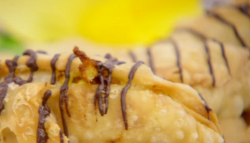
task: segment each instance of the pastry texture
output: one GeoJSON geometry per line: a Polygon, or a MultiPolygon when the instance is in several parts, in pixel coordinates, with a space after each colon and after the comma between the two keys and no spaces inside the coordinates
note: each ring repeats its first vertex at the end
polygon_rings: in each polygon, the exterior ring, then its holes
{"type": "Polygon", "coordinates": [[[12,60],[7,60],[0,63],[0,74],[2,81],[0,86],[1,94],[1,101],[0,130],[3,143],[46,142],[67,142],[68,140],[72,143],[87,142],[166,142],[171,143],[186,142],[194,143],[209,142],[219,143],[224,141],[215,113],[211,110],[201,96],[193,89],[190,86],[178,83],[174,83],[155,76],[148,67],[141,62],[133,63],[127,63],[121,62],[109,55],[104,58],[98,57],[91,59],[75,47],[74,54],[60,54],[53,55],[37,53],[31,50],[25,51],[22,57],[17,56],[12,60]]]}

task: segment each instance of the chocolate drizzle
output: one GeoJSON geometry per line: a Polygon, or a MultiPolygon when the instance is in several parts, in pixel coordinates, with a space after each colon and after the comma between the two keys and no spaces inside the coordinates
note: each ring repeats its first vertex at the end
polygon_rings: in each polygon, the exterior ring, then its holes
{"type": "Polygon", "coordinates": [[[147,52],[148,58],[149,67],[150,67],[152,72],[155,74],[154,63],[153,65],[153,60],[150,48],[151,47],[147,48],[147,52]]]}
{"type": "Polygon", "coordinates": [[[51,95],[51,90],[48,89],[44,94],[43,100],[42,102],[42,106],[39,107],[39,118],[37,130],[37,143],[46,143],[48,139],[48,136],[45,129],[44,124],[46,120],[46,117],[49,116],[50,112],[50,109],[46,103],[49,98],[51,95]]]}
{"type": "Polygon", "coordinates": [[[94,105],[96,106],[97,101],[98,103],[99,111],[102,116],[108,112],[108,107],[109,103],[108,99],[110,91],[111,77],[114,66],[120,63],[117,58],[113,58],[109,53],[108,57],[106,54],[105,58],[108,59],[106,62],[102,63],[103,62],[98,62],[97,65],[98,72],[98,76],[100,83],[100,84],[97,89],[94,100],[94,105]],[[104,77],[105,71],[108,73],[107,77],[104,77]]]}
{"type": "Polygon", "coordinates": [[[55,84],[56,82],[56,69],[55,65],[60,55],[61,54],[58,54],[54,55],[54,56],[51,61],[52,77],[51,75],[51,84],[55,84]]]}
{"type": "Polygon", "coordinates": [[[181,64],[180,58],[180,54],[179,49],[175,41],[171,38],[170,41],[173,45],[175,50],[177,61],[177,66],[179,71],[181,83],[183,83],[183,78],[181,64]]]}
{"type": "Polygon", "coordinates": [[[237,7],[236,8],[241,12],[250,18],[250,14],[249,11],[250,7],[249,3],[246,3],[237,7]]]}
{"type": "Polygon", "coordinates": [[[205,104],[205,108],[207,112],[208,116],[209,121],[210,120],[210,116],[209,115],[210,111],[212,111],[212,110],[208,105],[204,98],[203,97],[199,92],[198,94],[199,96],[204,103],[205,104]]]}
{"type": "Polygon", "coordinates": [[[38,67],[36,63],[37,56],[36,52],[35,52],[32,50],[26,50],[23,54],[23,55],[27,55],[31,57],[27,60],[26,64],[30,69],[30,75],[27,81],[28,82],[32,82],[33,78],[33,72],[37,71],[38,69],[38,67]]]}
{"type": "MultiPolygon", "coordinates": [[[[6,60],[5,62],[7,66],[9,69],[9,75],[5,77],[4,81],[1,83],[0,84],[0,115],[1,113],[4,108],[4,103],[3,105],[4,99],[7,93],[8,85],[9,83],[13,82],[13,81],[15,78],[15,71],[17,67],[17,62],[19,58],[19,56],[15,56],[13,60],[6,60]]],[[[20,84],[18,85],[22,84],[17,81],[20,81],[18,77],[18,80],[16,77],[16,83],[20,84]]]]}
{"type": "Polygon", "coordinates": [[[237,30],[237,29],[233,24],[229,22],[219,15],[215,13],[214,13],[211,11],[207,11],[208,15],[209,15],[215,18],[225,24],[231,27],[233,30],[236,37],[244,48],[245,47],[247,46],[243,39],[240,35],[238,31],[237,30]]]}
{"type": "Polygon", "coordinates": [[[127,118],[126,111],[126,101],[125,99],[127,92],[131,85],[133,77],[134,77],[135,73],[141,64],[144,64],[142,63],[144,62],[140,61],[136,63],[131,69],[128,76],[128,82],[126,86],[122,89],[121,96],[121,106],[123,119],[126,131],[128,128],[127,118]]]}
{"type": "Polygon", "coordinates": [[[37,50],[39,51],[36,51],[36,53],[43,54],[47,54],[47,52],[41,50],[37,50]]]}
{"type": "Polygon", "coordinates": [[[131,58],[133,62],[137,62],[137,59],[134,53],[132,52],[134,51],[129,51],[129,55],[131,58]]]}
{"type": "MultiPolygon", "coordinates": [[[[210,53],[206,51],[209,51],[208,48],[206,41],[206,39],[210,39],[209,38],[206,37],[202,34],[194,30],[190,29],[184,29],[187,31],[197,36],[198,37],[200,37],[205,44],[206,54],[207,52],[208,58],[209,56],[208,62],[210,73],[212,77],[213,83],[215,83],[214,79],[215,80],[213,73],[212,75],[213,71],[211,68],[211,66],[212,68],[210,58],[210,53]]],[[[222,55],[223,58],[229,74],[231,77],[231,72],[228,62],[227,57],[225,51],[224,45],[221,42],[214,39],[212,39],[210,40],[214,40],[213,41],[218,43],[221,49],[222,55]]]]}
{"type": "Polygon", "coordinates": [[[209,68],[210,73],[212,78],[212,85],[215,86],[215,79],[212,66],[211,60],[210,51],[207,44],[207,41],[205,41],[204,45],[206,53],[207,53],[207,61],[209,68]]]}
{"type": "Polygon", "coordinates": [[[225,50],[224,45],[220,42],[214,39],[212,40],[216,42],[219,44],[219,45],[221,49],[222,55],[223,58],[229,74],[231,77],[231,72],[228,62],[225,52],[225,50]]]}
{"type": "Polygon", "coordinates": [[[60,143],[64,143],[63,132],[62,130],[59,131],[60,139],[60,143]]]}
{"type": "Polygon", "coordinates": [[[68,108],[67,99],[68,85],[70,77],[70,67],[73,60],[76,56],[73,54],[71,54],[68,59],[68,61],[66,65],[65,72],[65,80],[62,86],[61,85],[60,94],[61,94],[59,98],[59,104],[61,116],[64,130],[64,133],[67,137],[68,136],[68,132],[66,123],[63,110],[63,101],[65,102],[66,110],[67,113],[70,118],[70,114],[68,108]]]}

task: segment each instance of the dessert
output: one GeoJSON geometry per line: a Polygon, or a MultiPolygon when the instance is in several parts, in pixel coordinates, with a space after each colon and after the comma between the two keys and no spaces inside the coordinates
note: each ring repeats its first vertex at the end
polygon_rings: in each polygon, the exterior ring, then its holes
{"type": "Polygon", "coordinates": [[[87,57],[85,53],[75,48],[73,54],[50,55],[37,53],[31,50],[25,51],[23,56],[16,57],[12,60],[7,60],[0,63],[1,91],[1,101],[0,130],[3,143],[24,142],[67,142],[68,140],[72,143],[79,142],[175,142],[200,142],[224,142],[220,128],[215,114],[208,106],[201,96],[193,89],[190,86],[179,83],[174,83],[155,76],[148,67],[141,62],[133,63],[124,63],[109,55],[104,58],[96,56],[92,58],[87,57]]]}

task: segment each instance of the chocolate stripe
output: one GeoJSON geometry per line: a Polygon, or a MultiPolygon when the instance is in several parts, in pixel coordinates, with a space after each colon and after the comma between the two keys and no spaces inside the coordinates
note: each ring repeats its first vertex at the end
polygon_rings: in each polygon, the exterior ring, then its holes
{"type": "Polygon", "coordinates": [[[36,53],[43,54],[47,54],[47,52],[45,51],[39,50],[37,51],[36,52],[36,53]]]}
{"type": "Polygon", "coordinates": [[[249,14],[250,5],[247,3],[244,4],[234,8],[238,9],[241,13],[242,13],[248,17],[249,19],[250,17],[250,12],[249,14]]]}
{"type": "Polygon", "coordinates": [[[228,62],[225,52],[224,44],[214,39],[212,40],[216,42],[219,44],[219,45],[221,49],[222,55],[223,58],[228,71],[228,72],[230,75],[231,77],[231,72],[228,62]]]}
{"type": "MultiPolygon", "coordinates": [[[[231,72],[228,62],[225,52],[225,50],[224,46],[221,42],[214,39],[211,39],[214,41],[218,43],[219,43],[222,53],[222,56],[225,62],[225,64],[228,70],[228,72],[231,76],[231,72]]],[[[198,32],[191,29],[188,29],[186,30],[193,34],[201,38],[205,44],[205,39],[208,39],[206,37],[198,32]]],[[[211,70],[210,68],[210,72],[211,74],[211,70]]]]}
{"type": "Polygon", "coordinates": [[[65,80],[62,86],[61,85],[60,94],[61,94],[59,98],[59,104],[61,116],[64,130],[64,133],[67,137],[68,135],[68,131],[64,115],[63,108],[63,101],[65,102],[66,110],[67,113],[70,118],[70,114],[68,109],[67,98],[68,85],[70,77],[70,70],[71,64],[73,60],[76,56],[73,54],[71,54],[68,59],[68,61],[66,65],[65,72],[64,71],[65,75],[65,80]]]}
{"type": "Polygon", "coordinates": [[[210,108],[205,100],[202,95],[198,92],[198,94],[202,101],[204,102],[206,111],[207,111],[208,117],[209,121],[210,119],[209,112],[213,110],[210,108]]]}
{"type": "Polygon", "coordinates": [[[135,73],[141,64],[144,64],[142,63],[144,62],[140,61],[136,63],[131,69],[128,76],[128,82],[126,86],[122,89],[121,96],[121,106],[123,118],[124,123],[126,131],[128,128],[127,118],[126,111],[126,101],[125,99],[127,92],[131,85],[133,77],[134,77],[135,73]]]}
{"type": "Polygon", "coordinates": [[[133,51],[129,51],[129,55],[131,58],[133,62],[137,62],[137,60],[135,54],[134,55],[133,51]]]}
{"type": "Polygon", "coordinates": [[[188,28],[181,28],[178,30],[185,31],[186,31],[196,36],[197,37],[201,38],[203,40],[207,39],[207,37],[201,33],[195,30],[188,28]]]}
{"type": "Polygon", "coordinates": [[[39,107],[39,118],[37,130],[37,143],[46,143],[48,139],[48,134],[46,132],[44,124],[45,124],[46,118],[50,113],[50,109],[46,103],[49,98],[51,95],[51,90],[48,89],[44,94],[43,100],[42,102],[42,106],[39,107]]]}
{"type": "Polygon", "coordinates": [[[8,85],[8,84],[12,82],[15,76],[15,71],[17,67],[17,62],[19,58],[19,56],[15,56],[13,60],[6,60],[5,62],[7,66],[9,69],[9,75],[6,77],[5,78],[3,82],[1,83],[0,84],[0,115],[1,113],[4,108],[4,99],[7,93],[8,85]]]}
{"type": "Polygon", "coordinates": [[[109,54],[109,55],[104,57],[109,60],[103,63],[101,62],[97,63],[98,72],[98,76],[100,81],[100,84],[97,89],[94,100],[94,104],[96,107],[96,103],[98,100],[99,111],[102,116],[105,114],[107,114],[108,110],[109,101],[108,99],[110,92],[110,87],[112,78],[112,73],[113,69],[117,64],[122,63],[118,61],[118,59],[113,57],[109,54]],[[104,75],[104,71],[107,71],[108,75],[106,78],[104,75]],[[103,98],[103,92],[105,96],[103,98]],[[102,104],[105,102],[105,105],[102,104]],[[105,110],[104,108],[105,106],[105,110]]]}
{"type": "Polygon", "coordinates": [[[177,65],[179,71],[181,83],[183,83],[183,78],[181,65],[180,56],[179,49],[175,41],[171,38],[170,41],[173,45],[175,50],[176,55],[177,65]]]}
{"type": "Polygon", "coordinates": [[[36,61],[37,57],[36,52],[35,52],[32,50],[26,50],[23,54],[23,55],[27,55],[31,57],[27,60],[26,64],[28,68],[29,66],[30,70],[30,75],[27,81],[28,82],[32,82],[33,80],[33,72],[37,71],[38,69],[38,65],[37,67],[36,61]]]}
{"type": "Polygon", "coordinates": [[[244,48],[245,47],[247,46],[243,39],[240,35],[239,32],[238,32],[236,27],[231,23],[227,21],[225,20],[227,19],[225,19],[219,15],[215,13],[214,13],[211,11],[206,12],[211,16],[215,18],[225,24],[231,27],[233,30],[236,37],[244,48]]]}
{"type": "Polygon", "coordinates": [[[155,71],[153,61],[151,50],[150,46],[148,49],[147,47],[147,51],[148,59],[149,67],[150,67],[152,72],[155,74],[155,71]]]}
{"type": "Polygon", "coordinates": [[[51,75],[51,84],[55,84],[56,82],[56,69],[55,65],[60,55],[61,54],[58,54],[54,55],[54,56],[51,61],[52,77],[51,75]]]}
{"type": "Polygon", "coordinates": [[[62,130],[59,131],[60,139],[60,143],[64,143],[63,132],[62,130]]]}
{"type": "Polygon", "coordinates": [[[215,79],[212,66],[210,52],[209,48],[207,44],[207,41],[205,41],[204,44],[205,49],[208,59],[207,57],[207,61],[209,68],[210,74],[212,78],[212,85],[215,86],[215,79]]]}

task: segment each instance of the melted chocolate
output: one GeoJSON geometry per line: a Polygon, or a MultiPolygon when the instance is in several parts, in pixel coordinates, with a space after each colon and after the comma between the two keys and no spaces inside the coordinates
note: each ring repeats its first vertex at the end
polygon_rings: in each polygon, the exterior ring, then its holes
{"type": "Polygon", "coordinates": [[[30,69],[30,75],[27,81],[28,82],[32,82],[33,78],[33,72],[37,71],[38,69],[38,65],[37,67],[36,61],[37,57],[36,52],[35,52],[32,50],[26,50],[23,54],[23,55],[27,55],[31,57],[27,60],[26,64],[30,69]]]}
{"type": "Polygon", "coordinates": [[[155,74],[154,63],[153,65],[153,60],[150,48],[147,48],[148,61],[149,65],[149,66],[154,74],[155,74]]]}
{"type": "Polygon", "coordinates": [[[229,74],[231,77],[231,72],[228,62],[225,52],[225,50],[224,45],[220,42],[214,39],[212,40],[216,42],[219,44],[219,45],[221,49],[222,55],[223,58],[229,74]]]}
{"type": "Polygon", "coordinates": [[[60,94],[61,94],[59,98],[59,104],[61,116],[64,130],[64,134],[67,136],[68,136],[68,132],[66,123],[63,110],[63,100],[64,100],[66,108],[66,111],[69,117],[70,117],[70,114],[68,108],[67,99],[68,85],[70,77],[70,67],[73,60],[76,56],[73,54],[71,54],[68,59],[68,61],[66,65],[65,72],[65,80],[62,86],[61,85],[60,94]]]}
{"type": "Polygon", "coordinates": [[[39,51],[36,51],[36,53],[43,54],[47,54],[47,52],[41,50],[37,50],[39,51]]]}
{"type": "Polygon", "coordinates": [[[103,57],[107,59],[113,58],[112,57],[112,55],[108,53],[103,57]]]}
{"type": "Polygon", "coordinates": [[[208,105],[204,98],[203,97],[199,92],[198,94],[199,96],[204,103],[205,104],[205,108],[207,112],[208,116],[209,121],[210,120],[210,116],[209,115],[210,111],[212,111],[212,110],[208,105]]]}
{"type": "Polygon", "coordinates": [[[238,31],[237,30],[237,29],[233,24],[229,22],[225,19],[219,15],[215,13],[214,13],[211,11],[207,11],[207,13],[211,16],[212,16],[218,20],[231,27],[233,30],[236,37],[244,48],[245,47],[247,46],[243,39],[240,35],[238,31]]]}
{"type": "Polygon", "coordinates": [[[128,82],[126,86],[122,89],[121,96],[121,106],[123,118],[124,123],[126,131],[128,128],[127,118],[126,111],[126,101],[125,99],[127,92],[131,85],[133,77],[134,77],[135,73],[141,64],[144,64],[142,63],[144,62],[140,61],[136,63],[131,69],[128,76],[128,82]]]}
{"type": "Polygon", "coordinates": [[[56,69],[55,65],[60,55],[61,54],[58,54],[54,55],[54,56],[51,61],[52,77],[51,75],[51,84],[55,84],[56,82],[56,69]]]}
{"type": "Polygon", "coordinates": [[[247,3],[244,4],[238,7],[236,7],[238,10],[250,18],[250,12],[249,14],[250,5],[247,3]]]}
{"type": "Polygon", "coordinates": [[[181,83],[183,83],[183,78],[181,64],[180,58],[180,54],[179,49],[176,43],[173,39],[170,39],[170,40],[174,47],[176,54],[177,62],[177,66],[179,71],[181,83]]]}
{"type": "Polygon", "coordinates": [[[110,91],[111,77],[114,66],[120,63],[122,63],[117,60],[117,58],[113,58],[109,53],[108,57],[106,54],[105,58],[109,59],[105,62],[104,63],[100,62],[97,63],[98,75],[100,83],[100,84],[97,89],[94,100],[94,105],[96,105],[97,100],[98,102],[99,111],[102,116],[108,112],[108,107],[109,103],[108,98],[110,91]],[[107,77],[104,77],[104,72],[107,71],[108,75],[107,77]],[[105,104],[105,105],[103,104],[104,102],[105,104]],[[104,93],[104,98],[103,96],[104,93]]]}
{"type": "MultiPolygon", "coordinates": [[[[212,66],[210,53],[209,50],[206,39],[209,39],[202,34],[196,31],[191,29],[187,29],[187,31],[197,36],[198,38],[199,36],[204,43],[205,50],[208,57],[207,62],[209,67],[209,71],[212,78],[212,85],[215,86],[215,79],[212,66]]],[[[227,65],[226,65],[228,68],[229,74],[230,72],[229,67],[227,63],[227,61],[224,50],[224,47],[222,47],[222,55],[224,59],[224,60],[227,65]]],[[[217,41],[218,42],[220,43],[221,42],[217,41]]],[[[213,40],[215,41],[214,38],[213,40]]]]}
{"type": "Polygon", "coordinates": [[[64,143],[63,132],[61,129],[59,133],[60,137],[60,143],[64,143]]]}
{"type": "Polygon", "coordinates": [[[17,61],[19,57],[20,56],[15,56],[13,60],[6,60],[6,62],[5,62],[7,66],[9,69],[9,75],[5,77],[4,81],[1,83],[0,84],[0,115],[1,113],[4,108],[4,104],[3,104],[5,96],[6,96],[8,87],[8,84],[12,82],[15,77],[15,71],[17,67],[17,61]]]}
{"type": "Polygon", "coordinates": [[[210,52],[209,48],[207,44],[207,41],[205,41],[204,48],[205,46],[205,50],[207,54],[207,61],[209,68],[210,74],[212,78],[212,85],[215,86],[215,79],[213,71],[213,67],[212,66],[210,52]]]}
{"type": "Polygon", "coordinates": [[[134,53],[132,52],[134,51],[129,51],[129,55],[131,58],[133,62],[137,62],[137,59],[134,53]]]}
{"type": "Polygon", "coordinates": [[[13,83],[14,81],[16,85],[17,84],[20,86],[27,83],[28,82],[24,80],[19,77],[16,77],[13,79],[13,83]]]}
{"type": "Polygon", "coordinates": [[[3,104],[4,100],[4,99],[7,93],[8,86],[8,82],[4,81],[5,82],[0,83],[0,114],[4,108],[4,102],[3,104]]]}
{"type": "Polygon", "coordinates": [[[17,62],[19,58],[19,56],[15,56],[13,60],[6,60],[6,64],[9,69],[9,74],[6,78],[5,76],[5,81],[9,81],[8,82],[12,81],[15,76],[15,71],[17,67],[17,62]]]}
{"type": "Polygon", "coordinates": [[[50,113],[50,109],[46,103],[50,96],[51,96],[51,92],[48,88],[44,94],[43,100],[42,102],[42,106],[39,107],[39,118],[37,130],[37,143],[46,143],[48,139],[48,136],[45,129],[44,125],[47,115],[48,117],[50,113]]]}

